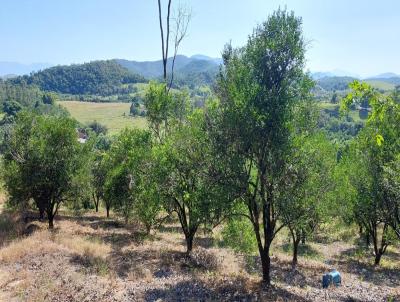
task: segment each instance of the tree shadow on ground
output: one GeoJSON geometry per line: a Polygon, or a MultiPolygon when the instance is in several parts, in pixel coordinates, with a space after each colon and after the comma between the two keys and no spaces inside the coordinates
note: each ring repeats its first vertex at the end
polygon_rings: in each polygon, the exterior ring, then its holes
{"type": "MultiPolygon", "coordinates": [[[[316,249],[310,245],[308,244],[299,244],[298,249],[298,256],[300,256],[312,259],[317,259],[322,257],[322,254],[316,249]]],[[[292,255],[293,251],[293,245],[290,243],[285,243],[280,246],[281,250],[287,254],[288,254],[292,255]]]]}
{"type": "Polygon", "coordinates": [[[157,230],[162,233],[182,233],[182,228],[180,226],[168,225],[161,225],[157,230]]]}
{"type": "MultiPolygon", "coordinates": [[[[307,286],[317,288],[321,287],[320,281],[320,277],[325,271],[324,267],[320,267],[310,266],[300,261],[294,270],[291,261],[282,260],[276,257],[271,257],[271,278],[276,281],[282,282],[290,286],[296,286],[302,288],[307,286]]],[[[259,256],[248,256],[250,255],[244,257],[244,267],[246,272],[250,274],[255,274],[260,277],[261,277],[262,268],[260,258],[259,256]]]]}
{"type": "MultiPolygon", "coordinates": [[[[346,268],[347,271],[351,273],[359,276],[364,281],[372,283],[376,285],[385,285],[389,287],[396,287],[400,286],[400,269],[388,268],[373,265],[373,257],[370,250],[366,251],[365,247],[358,246],[347,249],[343,251],[338,255],[336,260],[339,265],[346,268]]],[[[398,257],[398,253],[391,252],[387,254],[384,254],[381,261],[386,257],[398,257]]]]}
{"type": "Polygon", "coordinates": [[[113,253],[111,261],[112,263],[112,268],[117,275],[122,278],[126,278],[130,274],[140,278],[146,273],[150,275],[153,271],[155,277],[159,278],[165,273],[170,275],[177,271],[185,270],[185,268],[182,264],[183,260],[186,256],[184,253],[175,251],[163,251],[149,250],[128,250],[124,251],[120,250],[113,253]]]}
{"type": "Polygon", "coordinates": [[[162,289],[158,288],[146,291],[144,299],[146,301],[192,301],[309,301],[295,294],[289,292],[284,289],[277,287],[264,288],[260,285],[255,288],[247,285],[244,279],[241,278],[218,280],[218,282],[206,283],[204,281],[194,278],[193,280],[180,282],[162,289]]]}

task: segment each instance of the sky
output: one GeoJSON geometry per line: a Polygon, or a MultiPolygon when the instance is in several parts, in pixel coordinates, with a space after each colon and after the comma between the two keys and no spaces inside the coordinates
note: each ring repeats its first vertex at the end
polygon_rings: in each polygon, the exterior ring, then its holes
{"type": "MultiPolygon", "coordinates": [[[[180,53],[187,55],[202,54],[218,58],[225,44],[230,41],[235,46],[245,45],[248,36],[256,25],[266,20],[271,13],[280,7],[292,10],[303,19],[303,30],[307,45],[307,70],[318,71],[345,70],[361,76],[373,75],[385,72],[400,73],[400,0],[367,1],[363,0],[179,0],[172,0],[173,4],[176,8],[179,4],[191,8],[192,16],[187,38],[183,42],[180,53]]],[[[100,59],[120,58],[143,61],[161,59],[157,4],[157,0],[0,0],[0,61],[9,61],[27,64],[37,62],[56,64],[80,63],[100,59]]],[[[166,7],[166,0],[162,0],[164,10],[166,7]]]]}

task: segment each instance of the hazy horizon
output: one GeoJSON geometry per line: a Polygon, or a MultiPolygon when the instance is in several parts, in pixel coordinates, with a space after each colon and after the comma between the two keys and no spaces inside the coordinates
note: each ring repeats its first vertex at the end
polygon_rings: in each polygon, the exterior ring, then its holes
{"type": "MultiPolygon", "coordinates": [[[[395,35],[396,28],[400,28],[400,21],[396,14],[400,8],[400,3],[393,0],[387,0],[367,4],[360,0],[350,2],[343,0],[324,2],[313,0],[299,2],[292,0],[273,0],[269,1],[251,0],[244,3],[238,0],[227,2],[209,0],[192,2],[188,0],[179,1],[192,9],[193,17],[189,27],[189,35],[183,42],[180,53],[187,56],[202,54],[212,57],[219,57],[224,45],[230,40],[235,47],[243,45],[253,28],[279,7],[294,11],[296,15],[303,18],[303,29],[305,38],[308,43],[307,70],[324,72],[338,69],[365,77],[388,72],[400,74],[400,62],[397,58],[400,48],[400,41],[395,35]]],[[[160,41],[158,21],[157,1],[139,1],[117,0],[112,2],[104,0],[70,1],[58,1],[44,0],[32,2],[28,0],[15,1],[4,0],[0,12],[0,33],[3,42],[0,51],[0,61],[27,64],[40,62],[57,65],[87,62],[97,60],[117,58],[140,61],[152,61],[161,59],[160,41]]]]}

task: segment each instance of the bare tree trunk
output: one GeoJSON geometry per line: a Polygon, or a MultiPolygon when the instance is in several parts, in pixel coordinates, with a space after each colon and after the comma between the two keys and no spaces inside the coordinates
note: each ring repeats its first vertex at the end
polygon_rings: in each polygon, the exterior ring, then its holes
{"type": "Polygon", "coordinates": [[[261,261],[262,267],[263,281],[265,284],[270,285],[271,281],[270,274],[271,269],[270,250],[270,244],[266,244],[264,248],[261,253],[261,261]]]}
{"type": "Polygon", "coordinates": [[[298,262],[298,249],[301,239],[302,236],[299,236],[297,232],[296,234],[296,231],[289,228],[290,232],[292,236],[293,251],[292,266],[293,269],[297,266],[298,262]]]}
{"type": "Polygon", "coordinates": [[[110,210],[110,206],[108,205],[106,205],[106,217],[109,218],[110,214],[109,216],[110,212],[109,214],[110,210]]]}
{"type": "Polygon", "coordinates": [[[301,243],[304,245],[306,242],[306,234],[304,230],[302,228],[301,233],[301,243]]]}
{"type": "Polygon", "coordinates": [[[193,247],[194,233],[187,233],[189,234],[185,234],[186,243],[187,249],[186,253],[189,255],[192,251],[193,247]]]}
{"type": "Polygon", "coordinates": [[[54,215],[52,210],[48,210],[47,212],[49,227],[49,229],[54,229],[54,215]]]}
{"type": "Polygon", "coordinates": [[[160,0],[158,0],[159,21],[160,32],[161,36],[162,48],[163,70],[163,78],[166,83],[167,79],[167,64],[168,56],[169,40],[170,28],[169,30],[170,18],[170,12],[171,4],[172,0],[168,0],[167,19],[167,26],[166,41],[164,41],[164,32],[162,20],[162,13],[161,4],[160,0]]]}

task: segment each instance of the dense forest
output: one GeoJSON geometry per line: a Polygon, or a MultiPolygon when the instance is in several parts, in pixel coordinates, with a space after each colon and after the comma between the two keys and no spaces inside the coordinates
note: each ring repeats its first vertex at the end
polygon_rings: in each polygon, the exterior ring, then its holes
{"type": "Polygon", "coordinates": [[[60,93],[80,95],[81,94],[92,94],[104,96],[110,95],[127,93],[127,91],[121,86],[125,84],[144,82],[146,81],[142,76],[133,73],[124,68],[113,60],[107,61],[96,61],[88,63],[65,66],[58,66],[46,69],[42,71],[26,76],[18,77],[11,80],[13,83],[18,84],[36,85],[45,91],[52,91],[60,93]]]}

